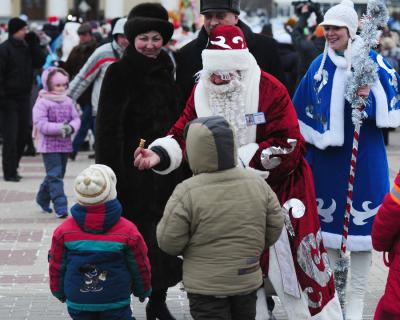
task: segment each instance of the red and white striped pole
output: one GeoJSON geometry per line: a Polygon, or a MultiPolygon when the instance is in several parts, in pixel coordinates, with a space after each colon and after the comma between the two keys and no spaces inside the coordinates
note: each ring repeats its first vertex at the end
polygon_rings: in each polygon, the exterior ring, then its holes
{"type": "Polygon", "coordinates": [[[345,210],[343,229],[341,246],[341,250],[340,257],[344,257],[346,253],[347,249],[347,239],[348,235],[350,214],[352,206],[353,198],[353,192],[356,166],[358,150],[359,136],[361,127],[361,123],[357,123],[354,130],[353,139],[351,159],[350,170],[348,179],[347,200],[345,210]]]}
{"type": "Polygon", "coordinates": [[[346,254],[347,250],[347,241],[349,230],[349,222],[353,199],[353,192],[357,159],[359,139],[362,120],[362,111],[365,106],[360,106],[356,112],[358,113],[359,117],[358,121],[353,121],[355,126],[354,130],[352,148],[350,168],[348,178],[347,199],[345,209],[343,228],[341,247],[339,256],[334,271],[335,286],[337,291],[343,314],[344,320],[345,318],[346,289],[349,264],[349,258],[346,254]]]}

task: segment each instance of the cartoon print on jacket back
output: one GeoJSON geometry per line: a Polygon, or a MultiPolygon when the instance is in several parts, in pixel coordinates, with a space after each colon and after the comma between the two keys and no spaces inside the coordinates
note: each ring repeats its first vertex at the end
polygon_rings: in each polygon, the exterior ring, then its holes
{"type": "Polygon", "coordinates": [[[106,281],[107,271],[102,271],[95,266],[97,265],[90,264],[86,264],[78,268],[79,272],[84,274],[84,282],[83,287],[79,290],[84,293],[89,292],[98,292],[103,290],[103,286],[102,288],[100,281],[106,281]]]}

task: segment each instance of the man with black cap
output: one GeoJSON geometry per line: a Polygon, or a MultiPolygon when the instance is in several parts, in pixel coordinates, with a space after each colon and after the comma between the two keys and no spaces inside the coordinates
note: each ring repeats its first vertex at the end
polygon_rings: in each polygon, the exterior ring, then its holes
{"type": "Polygon", "coordinates": [[[0,45],[0,118],[2,122],[1,127],[3,131],[3,139],[2,160],[4,180],[14,182],[18,182],[21,178],[17,171],[20,159],[23,153],[25,147],[26,141],[29,136],[31,114],[30,103],[30,96],[33,83],[33,72],[35,68],[39,68],[45,63],[45,54],[40,46],[40,41],[37,35],[29,31],[26,22],[19,18],[11,18],[8,23],[9,39],[0,45]]]}
{"type": "Polygon", "coordinates": [[[279,56],[277,42],[273,39],[259,34],[253,33],[249,26],[239,19],[240,9],[240,0],[200,0],[200,12],[204,17],[204,25],[200,31],[198,37],[186,45],[177,52],[176,57],[177,66],[176,75],[177,83],[181,91],[182,108],[190,95],[195,81],[195,74],[202,69],[202,64],[201,53],[207,46],[210,31],[218,25],[236,25],[243,31],[250,53],[252,53],[261,69],[271,74],[283,82],[284,75],[279,56]]]}

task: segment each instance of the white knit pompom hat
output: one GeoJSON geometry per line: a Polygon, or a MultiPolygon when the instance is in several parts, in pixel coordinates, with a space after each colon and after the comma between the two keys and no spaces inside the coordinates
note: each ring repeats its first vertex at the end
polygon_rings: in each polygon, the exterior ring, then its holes
{"type": "MultiPolygon", "coordinates": [[[[348,29],[350,37],[347,48],[349,54],[345,54],[348,63],[347,72],[351,74],[351,42],[355,39],[358,26],[358,16],[356,11],[355,11],[353,2],[350,0],[342,0],[341,3],[332,7],[325,13],[323,22],[319,25],[324,26],[332,26],[345,27],[348,29]]],[[[328,52],[328,43],[326,42],[323,54],[323,58],[320,66],[317,72],[314,77],[314,80],[321,81],[322,77],[322,70],[324,66],[328,52]]]]}
{"type": "Polygon", "coordinates": [[[341,3],[332,7],[325,13],[323,22],[319,25],[323,26],[330,25],[332,26],[347,27],[351,38],[353,39],[356,35],[357,30],[358,26],[358,16],[354,8],[354,3],[350,0],[342,0],[341,3]]]}
{"type": "Polygon", "coordinates": [[[78,202],[82,205],[96,205],[115,199],[117,195],[116,188],[116,178],[115,174],[111,168],[105,165],[97,164],[88,167],[79,174],[75,180],[74,191],[78,202]]]}

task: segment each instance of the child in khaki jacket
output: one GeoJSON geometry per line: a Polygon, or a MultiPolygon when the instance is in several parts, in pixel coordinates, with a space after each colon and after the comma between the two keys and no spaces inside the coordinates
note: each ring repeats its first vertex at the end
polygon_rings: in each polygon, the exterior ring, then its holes
{"type": "Polygon", "coordinates": [[[221,318],[246,320],[255,319],[256,309],[256,291],[263,283],[259,259],[264,249],[277,241],[282,231],[283,219],[279,202],[274,192],[260,176],[248,170],[237,167],[237,158],[233,130],[223,117],[215,116],[194,120],[186,128],[186,153],[189,164],[194,176],[177,186],[167,204],[164,215],[157,228],[157,237],[160,248],[171,255],[184,255],[183,278],[188,295],[192,317],[196,320],[221,318]]]}

